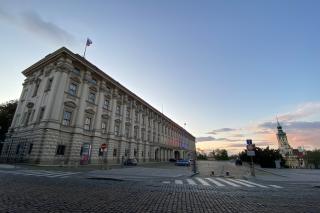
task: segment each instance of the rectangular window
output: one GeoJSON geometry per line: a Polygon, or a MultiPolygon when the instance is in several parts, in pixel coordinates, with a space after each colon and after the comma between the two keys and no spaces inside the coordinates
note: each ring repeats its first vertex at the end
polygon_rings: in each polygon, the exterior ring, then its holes
{"type": "Polygon", "coordinates": [[[27,96],[28,90],[29,89],[25,89],[22,94],[21,101],[25,100],[27,96]]]}
{"type": "Polygon", "coordinates": [[[16,148],[16,154],[15,152],[16,155],[20,153],[20,146],[22,145],[18,144],[16,148]]]}
{"type": "Polygon", "coordinates": [[[116,108],[116,114],[119,115],[120,115],[121,108],[120,105],[117,105],[116,108]]]}
{"type": "Polygon", "coordinates": [[[135,120],[137,123],[139,119],[138,118],[139,116],[138,111],[135,111],[135,120]]]}
{"type": "Polygon", "coordinates": [[[126,138],[129,138],[130,128],[129,124],[128,126],[127,124],[125,127],[125,134],[126,138]]]}
{"type": "Polygon", "coordinates": [[[138,127],[135,127],[134,130],[134,139],[137,139],[138,135],[138,127]]]}
{"type": "Polygon", "coordinates": [[[40,82],[37,82],[35,86],[34,93],[33,92],[33,97],[35,97],[37,95],[40,84],[40,82]]]}
{"type": "Polygon", "coordinates": [[[128,121],[130,118],[130,108],[127,107],[126,117],[128,121]]]}
{"type": "Polygon", "coordinates": [[[26,115],[26,117],[24,125],[27,126],[28,125],[31,114],[31,111],[28,111],[26,115]]]}
{"type": "Polygon", "coordinates": [[[115,135],[118,136],[120,135],[120,123],[119,122],[115,122],[115,127],[114,132],[115,130],[115,135]]]}
{"type": "Polygon", "coordinates": [[[92,119],[88,117],[85,119],[84,129],[86,130],[90,130],[91,126],[91,121],[92,119]]]}
{"type": "Polygon", "coordinates": [[[106,132],[106,124],[107,123],[103,122],[101,124],[101,130],[102,134],[105,134],[106,132]]]}
{"type": "Polygon", "coordinates": [[[64,155],[65,151],[65,145],[59,145],[57,146],[56,155],[64,155]]]}
{"type": "Polygon", "coordinates": [[[32,142],[29,146],[28,154],[31,154],[33,146],[33,144],[32,142]]]}
{"type": "Polygon", "coordinates": [[[53,80],[53,78],[49,78],[51,79],[48,79],[45,91],[49,91],[51,88],[53,80]]]}
{"type": "Polygon", "coordinates": [[[89,92],[88,101],[92,103],[95,103],[95,98],[96,94],[92,92],[89,92]]]}
{"type": "Polygon", "coordinates": [[[109,109],[109,105],[110,103],[109,99],[105,99],[104,102],[104,107],[105,109],[109,109]]]}
{"type": "Polygon", "coordinates": [[[71,115],[72,113],[68,111],[64,111],[62,124],[66,126],[70,126],[71,122],[71,115]]]}
{"type": "Polygon", "coordinates": [[[41,121],[44,115],[45,109],[45,107],[41,107],[40,110],[39,114],[38,121],[41,121]]]}
{"type": "Polygon", "coordinates": [[[72,82],[69,86],[69,91],[68,91],[70,95],[76,96],[77,94],[77,84],[73,83],[72,82]]]}
{"type": "Polygon", "coordinates": [[[113,157],[116,157],[117,155],[117,149],[114,149],[113,152],[113,157]]]}
{"type": "Polygon", "coordinates": [[[73,71],[74,74],[79,75],[80,75],[80,69],[78,68],[74,68],[73,71]]]}
{"type": "Polygon", "coordinates": [[[97,84],[97,80],[93,78],[92,77],[91,83],[96,84],[97,84]]]}

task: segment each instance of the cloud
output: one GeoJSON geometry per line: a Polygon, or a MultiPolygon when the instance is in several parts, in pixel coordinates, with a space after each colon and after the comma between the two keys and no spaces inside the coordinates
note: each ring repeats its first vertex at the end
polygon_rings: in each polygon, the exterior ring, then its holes
{"type": "Polygon", "coordinates": [[[238,130],[239,129],[227,128],[222,128],[214,130],[213,130],[205,134],[214,134],[214,135],[218,133],[229,132],[238,130]]]}
{"type": "Polygon", "coordinates": [[[298,107],[295,111],[291,112],[278,116],[279,120],[282,121],[290,121],[299,119],[303,118],[316,114],[320,114],[320,102],[308,102],[310,103],[306,103],[299,106],[298,107]]]}
{"type": "MultiPolygon", "coordinates": [[[[254,142],[254,143],[256,146],[257,147],[269,146],[274,145],[274,143],[269,141],[262,141],[260,142],[254,142]]],[[[244,143],[231,143],[233,144],[229,144],[228,147],[239,148],[247,149],[246,148],[246,144],[244,143]]]]}
{"type": "MultiPolygon", "coordinates": [[[[274,134],[274,131],[272,131],[269,129],[267,130],[258,130],[253,133],[255,134],[274,134]]],[[[276,128],[272,129],[275,130],[275,129],[276,128]]]]}
{"type": "Polygon", "coordinates": [[[230,142],[239,141],[238,139],[234,139],[222,138],[216,138],[211,136],[208,136],[204,137],[198,137],[196,138],[196,142],[202,142],[213,141],[211,142],[216,141],[226,141],[230,142]]]}
{"type": "Polygon", "coordinates": [[[0,20],[1,20],[9,24],[14,25],[21,28],[27,32],[55,43],[70,44],[75,43],[75,37],[67,31],[63,29],[55,24],[51,22],[43,20],[40,15],[33,11],[24,12],[17,15],[10,14],[0,8],[0,20]]]}
{"type": "Polygon", "coordinates": [[[213,141],[216,139],[214,137],[210,136],[207,137],[198,137],[196,138],[196,142],[213,141]]]}
{"type": "Polygon", "coordinates": [[[244,137],[244,135],[242,134],[233,134],[232,137],[244,137]]]}
{"type": "MultiPolygon", "coordinates": [[[[311,122],[305,121],[289,121],[287,122],[282,122],[281,124],[283,128],[290,131],[291,130],[307,130],[316,129],[320,129],[320,121],[315,121],[311,122]]],[[[277,125],[276,122],[265,122],[261,124],[259,124],[259,127],[271,130],[275,130],[277,125]]]]}

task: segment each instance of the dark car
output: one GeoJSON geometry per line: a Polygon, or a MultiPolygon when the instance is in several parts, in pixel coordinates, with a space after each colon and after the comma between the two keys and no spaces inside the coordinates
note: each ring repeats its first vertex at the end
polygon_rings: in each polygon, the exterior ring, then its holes
{"type": "Polygon", "coordinates": [[[171,159],[170,157],[169,162],[176,162],[176,159],[172,158],[171,159]]]}
{"type": "Polygon", "coordinates": [[[190,166],[190,164],[189,160],[177,160],[175,164],[177,166],[190,166]]]}
{"type": "Polygon", "coordinates": [[[137,166],[138,163],[136,159],[128,159],[124,161],[124,165],[129,166],[137,166]]]}

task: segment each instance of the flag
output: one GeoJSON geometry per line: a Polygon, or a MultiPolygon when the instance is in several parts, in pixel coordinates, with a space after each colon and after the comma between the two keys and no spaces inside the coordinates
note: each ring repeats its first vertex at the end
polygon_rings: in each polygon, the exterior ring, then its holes
{"type": "Polygon", "coordinates": [[[92,42],[88,37],[87,39],[86,46],[90,46],[92,43],[92,42]]]}

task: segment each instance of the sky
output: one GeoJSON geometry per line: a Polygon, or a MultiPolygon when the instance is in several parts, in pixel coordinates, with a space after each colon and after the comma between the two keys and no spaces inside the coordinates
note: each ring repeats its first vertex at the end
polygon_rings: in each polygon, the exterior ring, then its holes
{"type": "Polygon", "coordinates": [[[98,67],[159,110],[182,126],[187,122],[186,129],[197,138],[196,147],[206,152],[218,148],[226,148],[231,154],[237,153],[245,148],[245,140],[250,137],[257,146],[277,148],[276,131],[276,115],[287,133],[290,144],[294,147],[302,146],[308,149],[320,148],[320,3],[316,0],[299,1],[295,0],[271,0],[267,1],[245,0],[216,1],[212,0],[179,0],[91,1],[77,0],[61,1],[32,1],[0,0],[1,68],[0,103],[19,98],[24,78],[22,71],[50,53],[63,46],[78,54],[83,54],[86,38],[89,37],[94,43],[87,49],[86,58],[98,67]]]}

